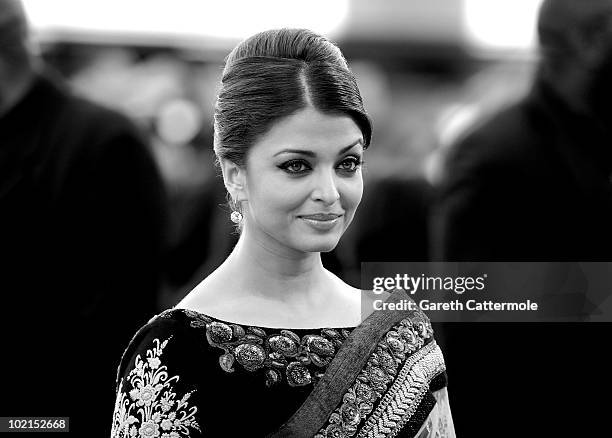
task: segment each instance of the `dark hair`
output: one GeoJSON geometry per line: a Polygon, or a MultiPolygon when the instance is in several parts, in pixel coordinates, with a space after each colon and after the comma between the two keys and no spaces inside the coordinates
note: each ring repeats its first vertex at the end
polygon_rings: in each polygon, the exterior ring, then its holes
{"type": "Polygon", "coordinates": [[[304,108],[310,106],[324,113],[349,115],[361,130],[364,137],[364,148],[370,144],[372,130],[370,121],[364,109],[358,86],[339,48],[324,37],[306,29],[278,29],[259,33],[247,39],[234,48],[227,58],[215,107],[214,122],[215,139],[214,148],[219,159],[228,159],[240,166],[244,165],[247,152],[257,139],[268,131],[275,122],[304,108]]]}

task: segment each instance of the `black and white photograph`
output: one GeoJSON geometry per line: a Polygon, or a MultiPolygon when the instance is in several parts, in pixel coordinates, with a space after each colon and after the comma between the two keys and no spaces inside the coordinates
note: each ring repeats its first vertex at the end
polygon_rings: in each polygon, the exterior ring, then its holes
{"type": "Polygon", "coordinates": [[[600,437],[609,435],[612,316],[612,0],[0,0],[0,434],[41,434],[91,438],[383,438],[600,437]]]}

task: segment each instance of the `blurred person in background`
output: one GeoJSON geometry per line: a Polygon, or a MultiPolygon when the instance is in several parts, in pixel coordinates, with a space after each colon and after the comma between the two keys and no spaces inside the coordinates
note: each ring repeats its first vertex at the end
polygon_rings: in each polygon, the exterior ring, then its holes
{"type": "MultiPolygon", "coordinates": [[[[490,117],[470,130],[451,148],[433,220],[433,259],[452,261],[612,261],[612,4],[611,0],[546,0],[540,9],[538,27],[541,56],[531,91],[525,98],[490,117]]],[[[492,425],[511,424],[521,431],[567,436],[573,431],[584,437],[582,427],[596,425],[597,394],[606,393],[598,380],[592,385],[572,385],[574,379],[593,373],[610,367],[610,361],[604,359],[601,349],[608,326],[593,324],[499,324],[460,324],[447,331],[454,338],[449,344],[458,347],[447,351],[451,366],[472,357],[473,365],[463,368],[463,378],[456,380],[455,405],[460,410],[460,399],[476,400],[468,407],[492,425]],[[473,398],[479,390],[504,394],[491,404],[491,397],[473,398]],[[577,355],[571,352],[578,346],[583,353],[577,355]]],[[[585,305],[569,300],[564,311],[581,319],[585,305]]],[[[457,431],[475,437],[483,424],[465,423],[466,429],[457,421],[457,431]]]]}
{"type": "Polygon", "coordinates": [[[162,309],[178,301],[228,256],[237,239],[231,224],[227,220],[227,208],[223,208],[226,192],[214,161],[212,121],[213,104],[220,73],[215,63],[195,63],[183,53],[121,47],[91,47],[79,48],[76,55],[74,47],[68,49],[60,45],[45,53],[48,58],[57,60],[58,68],[68,63],[58,61],[62,58],[82,59],[75,73],[66,72],[74,89],[83,96],[128,115],[149,134],[148,142],[158,165],[166,191],[169,211],[166,248],[164,252],[162,290],[158,303],[162,309]]]}
{"type": "Polygon", "coordinates": [[[585,2],[566,0],[551,0],[544,3],[541,9],[538,29],[541,47],[541,59],[531,92],[525,99],[493,116],[468,132],[452,149],[448,158],[447,179],[443,185],[437,250],[438,254],[450,259],[486,259],[595,260],[608,260],[612,250],[612,189],[610,185],[612,166],[611,130],[612,120],[612,2],[608,0],[589,0],[585,2]]]}
{"type": "Polygon", "coordinates": [[[158,172],[146,145],[133,125],[122,115],[79,98],[34,55],[22,6],[17,0],[0,0],[0,251],[2,255],[0,282],[2,316],[0,330],[3,334],[3,351],[0,363],[2,386],[1,416],[70,416],[70,430],[79,436],[108,436],[116,368],[121,351],[135,329],[154,314],[165,218],[165,198],[158,172]]]}

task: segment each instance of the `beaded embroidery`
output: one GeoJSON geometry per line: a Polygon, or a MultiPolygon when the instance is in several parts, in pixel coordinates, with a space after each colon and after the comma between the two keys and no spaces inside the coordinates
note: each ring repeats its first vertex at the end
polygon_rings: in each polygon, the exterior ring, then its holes
{"type": "Polygon", "coordinates": [[[315,383],[322,377],[339,348],[351,333],[346,329],[321,329],[320,334],[309,334],[301,337],[291,330],[282,330],[277,334],[268,334],[264,329],[257,327],[244,327],[240,325],[222,322],[197,312],[185,309],[179,309],[191,318],[190,327],[205,329],[205,336],[209,344],[224,351],[219,360],[220,368],[229,373],[234,372],[236,363],[246,370],[252,372],[263,370],[266,386],[270,387],[279,384],[284,378],[290,386],[303,386],[315,383]]]}
{"type": "Polygon", "coordinates": [[[358,437],[380,437],[395,436],[412,416],[429,386],[431,379],[445,369],[441,351],[433,339],[427,344],[433,333],[429,319],[420,311],[411,319],[404,319],[385,335],[369,358],[365,368],[360,373],[355,382],[344,395],[341,405],[331,414],[326,425],[320,429],[315,438],[340,437],[350,437],[355,435],[360,428],[358,437]],[[362,425],[363,420],[369,416],[368,420],[362,425]],[[379,402],[375,410],[373,405],[379,402]]]}
{"type": "Polygon", "coordinates": [[[189,428],[200,431],[199,425],[195,419],[197,407],[189,405],[189,398],[194,391],[185,394],[177,400],[178,396],[172,385],[179,381],[179,375],[169,377],[167,366],[163,364],[161,356],[171,337],[161,342],[158,338],[152,342],[156,345],[146,351],[146,360],[142,359],[140,355],[136,356],[134,367],[127,377],[127,382],[131,388],[127,394],[123,389],[124,379],[120,381],[113,417],[113,423],[111,433],[111,438],[152,438],[156,437],[165,438],[178,438],[189,435],[189,428]]]}

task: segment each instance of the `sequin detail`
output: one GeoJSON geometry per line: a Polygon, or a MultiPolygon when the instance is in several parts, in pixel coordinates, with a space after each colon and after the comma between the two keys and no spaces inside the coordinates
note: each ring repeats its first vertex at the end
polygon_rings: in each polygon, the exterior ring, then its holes
{"type": "Polygon", "coordinates": [[[161,342],[158,338],[153,341],[154,346],[146,351],[146,360],[142,359],[140,355],[136,356],[134,367],[126,378],[122,379],[119,385],[113,416],[113,421],[111,433],[112,438],[158,437],[165,438],[178,438],[189,435],[191,429],[201,432],[200,426],[194,417],[197,411],[197,406],[190,406],[189,400],[194,391],[189,392],[180,397],[175,390],[174,386],[179,380],[178,374],[170,377],[167,368],[163,363],[161,357],[171,337],[161,342]],[[124,382],[130,391],[124,391],[124,382]]]}
{"type": "Polygon", "coordinates": [[[341,404],[330,416],[326,425],[320,429],[315,438],[342,437],[382,437],[395,436],[416,410],[433,377],[444,370],[444,364],[441,352],[432,337],[433,333],[429,320],[421,311],[409,318],[405,319],[386,333],[373,352],[354,383],[344,395],[341,404]]]}
{"type": "Polygon", "coordinates": [[[428,390],[430,380],[445,369],[443,357],[440,348],[435,342],[431,342],[407,361],[389,390],[385,395],[374,412],[368,419],[358,434],[358,438],[371,437],[384,437],[391,438],[396,436],[407,422],[412,418],[422,399],[428,390]]]}
{"type": "Polygon", "coordinates": [[[236,363],[249,372],[263,371],[265,385],[271,387],[285,380],[289,386],[306,386],[317,382],[324,374],[326,369],[342,344],[351,333],[347,330],[339,330],[328,328],[320,330],[318,334],[308,334],[301,337],[291,330],[282,330],[273,334],[260,327],[246,327],[219,321],[200,313],[185,309],[179,309],[190,318],[190,327],[204,329],[207,342],[212,346],[222,349],[224,352],[219,359],[220,368],[229,373],[235,372],[236,363]]]}

